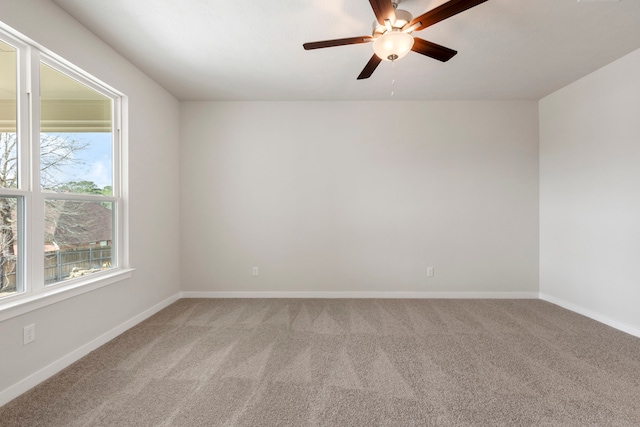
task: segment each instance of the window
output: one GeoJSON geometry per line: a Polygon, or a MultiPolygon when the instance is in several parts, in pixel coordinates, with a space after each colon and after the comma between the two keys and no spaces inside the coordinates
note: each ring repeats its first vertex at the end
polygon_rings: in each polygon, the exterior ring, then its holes
{"type": "Polygon", "coordinates": [[[69,65],[54,55],[23,42],[19,37],[0,30],[0,308],[40,298],[69,289],[74,289],[101,279],[113,277],[126,270],[124,235],[124,200],[122,196],[122,174],[121,95],[102,83],[69,65]]]}

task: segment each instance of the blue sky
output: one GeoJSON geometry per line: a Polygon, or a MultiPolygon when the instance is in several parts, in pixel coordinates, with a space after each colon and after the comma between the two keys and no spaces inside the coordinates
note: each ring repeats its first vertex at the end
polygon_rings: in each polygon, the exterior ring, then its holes
{"type": "Polygon", "coordinates": [[[108,132],[81,132],[77,133],[48,133],[51,135],[55,135],[66,138],[68,137],[88,143],[87,148],[75,152],[74,155],[85,164],[81,167],[74,167],[63,171],[63,176],[59,178],[61,182],[78,181],[93,181],[98,187],[102,188],[112,184],[112,159],[111,140],[112,134],[108,132]]]}

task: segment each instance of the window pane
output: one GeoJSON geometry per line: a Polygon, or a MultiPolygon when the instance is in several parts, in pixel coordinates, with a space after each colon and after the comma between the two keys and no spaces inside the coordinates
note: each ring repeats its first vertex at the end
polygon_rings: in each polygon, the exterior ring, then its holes
{"type": "Polygon", "coordinates": [[[0,244],[1,248],[0,259],[0,298],[22,291],[17,273],[20,260],[18,256],[19,252],[18,250],[21,221],[18,211],[18,205],[19,199],[16,197],[0,197],[0,244]]]}
{"type": "Polygon", "coordinates": [[[114,267],[112,247],[113,235],[113,202],[101,202],[70,200],[46,200],[45,205],[45,234],[44,238],[45,256],[45,284],[50,284],[71,278],[79,277],[114,267]]]}
{"type": "Polygon", "coordinates": [[[112,100],[66,75],[44,64],[41,64],[41,122],[40,126],[41,188],[52,191],[111,195],[112,183],[112,100]]]}
{"type": "Polygon", "coordinates": [[[17,144],[16,121],[16,82],[17,74],[16,49],[0,41],[0,187],[9,188],[13,188],[17,187],[17,144]]]}

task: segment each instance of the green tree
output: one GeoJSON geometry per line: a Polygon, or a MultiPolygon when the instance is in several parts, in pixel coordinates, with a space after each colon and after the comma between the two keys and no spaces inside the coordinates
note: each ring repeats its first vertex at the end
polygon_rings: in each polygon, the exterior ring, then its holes
{"type": "Polygon", "coordinates": [[[61,192],[68,192],[88,194],[104,195],[104,190],[98,187],[95,183],[91,181],[73,181],[66,183],[61,184],[57,186],[56,191],[61,192]]]}

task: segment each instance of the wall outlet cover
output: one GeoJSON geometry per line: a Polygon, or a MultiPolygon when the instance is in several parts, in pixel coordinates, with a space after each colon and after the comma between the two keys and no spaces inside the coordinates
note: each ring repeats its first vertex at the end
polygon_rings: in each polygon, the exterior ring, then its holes
{"type": "Polygon", "coordinates": [[[35,341],[35,324],[31,324],[24,327],[23,332],[23,344],[25,345],[35,341]]]}

